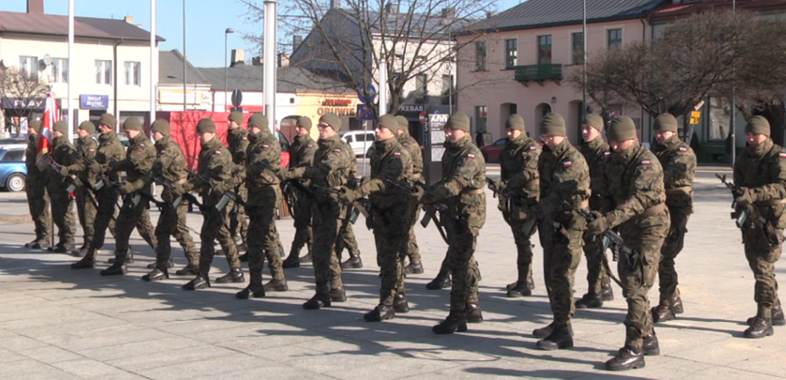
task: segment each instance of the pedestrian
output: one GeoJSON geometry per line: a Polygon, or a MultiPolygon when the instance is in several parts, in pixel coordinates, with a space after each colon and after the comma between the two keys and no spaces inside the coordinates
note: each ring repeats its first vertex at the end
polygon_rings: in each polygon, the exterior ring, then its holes
{"type": "MultiPolygon", "coordinates": [[[[412,183],[423,183],[423,160],[422,153],[419,143],[409,134],[409,123],[406,117],[399,115],[396,116],[398,123],[397,138],[400,144],[409,154],[412,167],[409,181],[412,183]]],[[[408,234],[407,256],[410,263],[403,268],[404,274],[421,274],[425,272],[422,263],[416,236],[414,232],[415,223],[419,218],[419,208],[417,204],[413,205],[415,212],[408,234]]],[[[415,202],[416,198],[410,201],[415,202]]]]}
{"type": "Polygon", "coordinates": [[[76,160],[75,149],[67,137],[68,125],[63,121],[59,121],[54,124],[53,134],[54,138],[49,156],[41,159],[52,161],[47,170],[48,176],[47,189],[51,198],[53,220],[58,229],[58,243],[53,247],[49,247],[48,251],[59,253],[69,253],[75,250],[75,220],[72,207],[74,197],[73,189],[68,190],[73,185],[73,180],[67,166],[74,164],[76,160]]]}
{"type": "Polygon", "coordinates": [[[25,248],[40,249],[49,249],[52,230],[50,215],[49,211],[50,205],[50,197],[47,189],[48,175],[37,166],[38,154],[38,146],[40,138],[40,130],[42,124],[40,120],[31,120],[28,124],[28,143],[25,154],[26,158],[26,166],[27,170],[25,188],[27,196],[30,213],[35,226],[35,237],[33,241],[25,244],[25,248]]]}
{"type": "MultiPolygon", "coordinates": [[[[299,267],[301,263],[312,262],[313,233],[311,223],[311,208],[312,200],[311,195],[295,186],[289,186],[287,190],[292,195],[289,199],[293,202],[289,205],[293,212],[294,226],[296,230],[289,255],[283,263],[283,268],[292,268],[299,267]],[[304,257],[299,257],[301,249],[305,246],[308,252],[304,257]]],[[[296,134],[294,142],[290,148],[290,168],[304,168],[313,165],[317,144],[310,136],[313,121],[308,117],[302,116],[297,119],[295,128],[296,134]]],[[[306,189],[310,184],[310,180],[296,180],[306,189]]]]}
{"type": "Polygon", "coordinates": [[[603,164],[603,186],[601,211],[591,212],[595,219],[586,226],[588,234],[597,235],[614,228],[620,235],[631,252],[630,257],[620,257],[617,266],[628,308],[624,323],[626,327],[625,343],[616,356],[605,363],[605,369],[617,371],[645,367],[644,355],[656,355],[660,353],[657,337],[654,330],[648,295],[656,276],[663,243],[670,227],[669,211],[665,204],[666,195],[663,183],[663,169],[654,154],[638,142],[636,128],[632,120],[626,116],[620,116],[610,122],[608,134],[612,151],[603,164]]]}

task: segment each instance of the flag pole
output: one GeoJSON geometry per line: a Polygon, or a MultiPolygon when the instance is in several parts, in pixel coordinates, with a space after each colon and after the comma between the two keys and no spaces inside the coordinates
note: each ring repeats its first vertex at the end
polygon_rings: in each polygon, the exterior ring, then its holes
{"type": "Polygon", "coordinates": [[[68,122],[67,137],[69,142],[73,141],[74,128],[75,124],[74,115],[74,108],[72,103],[73,99],[73,86],[71,84],[74,78],[73,61],[74,33],[74,26],[75,22],[74,17],[74,4],[75,0],[69,0],[68,32],[68,74],[69,78],[67,78],[67,124],[68,122]]]}

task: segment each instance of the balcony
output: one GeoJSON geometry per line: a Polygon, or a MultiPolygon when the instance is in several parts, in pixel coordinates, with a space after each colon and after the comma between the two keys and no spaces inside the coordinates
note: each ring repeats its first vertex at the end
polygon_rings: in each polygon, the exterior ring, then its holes
{"type": "Polygon", "coordinates": [[[521,83],[528,88],[528,82],[533,81],[542,86],[546,80],[551,80],[559,86],[562,79],[562,64],[537,64],[533,65],[515,66],[515,80],[521,83]]]}

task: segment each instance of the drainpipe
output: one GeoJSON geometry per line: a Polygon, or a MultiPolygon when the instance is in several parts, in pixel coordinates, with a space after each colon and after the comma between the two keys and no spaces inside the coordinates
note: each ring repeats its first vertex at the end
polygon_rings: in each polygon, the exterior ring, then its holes
{"type": "MultiPolygon", "coordinates": [[[[118,54],[117,52],[118,46],[124,42],[124,39],[119,39],[113,48],[113,80],[114,100],[113,102],[114,114],[119,120],[118,103],[118,54]]],[[[118,133],[121,126],[118,124],[115,132],[118,133]]]]}

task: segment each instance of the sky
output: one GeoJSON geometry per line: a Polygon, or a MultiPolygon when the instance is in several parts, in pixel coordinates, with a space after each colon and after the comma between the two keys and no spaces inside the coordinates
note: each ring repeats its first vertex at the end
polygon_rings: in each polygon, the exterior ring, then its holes
{"type": "MultiPolygon", "coordinates": [[[[226,28],[233,28],[236,32],[228,35],[227,42],[228,50],[239,48],[246,49],[246,59],[258,55],[249,50],[254,48],[253,44],[244,40],[242,34],[261,34],[262,24],[251,24],[245,21],[246,6],[235,0],[186,0],[186,52],[188,60],[196,67],[224,67],[224,37],[226,28]]],[[[145,30],[150,30],[150,2],[143,0],[75,0],[75,15],[82,17],[110,18],[121,19],[126,15],[134,16],[134,24],[141,24],[145,30]]],[[[157,16],[157,35],[167,40],[159,45],[161,51],[176,49],[183,52],[183,0],[156,0],[157,16]]],[[[44,0],[44,12],[48,14],[68,15],[68,0],[44,0]]],[[[0,11],[26,12],[27,0],[0,0],[0,11]]],[[[498,0],[500,11],[519,4],[522,0],[498,0]]]]}

